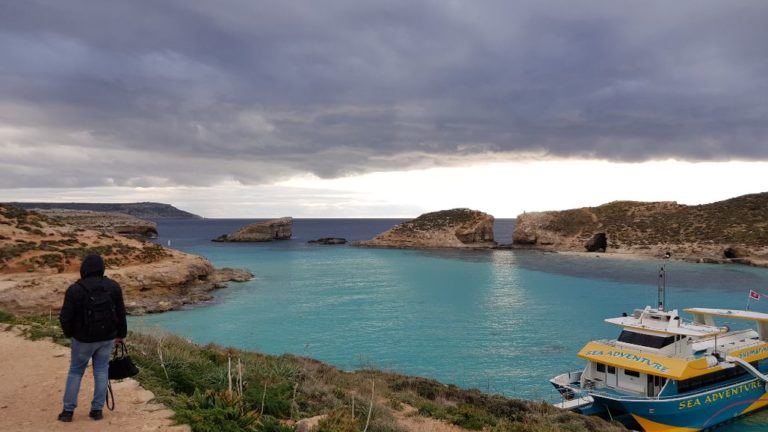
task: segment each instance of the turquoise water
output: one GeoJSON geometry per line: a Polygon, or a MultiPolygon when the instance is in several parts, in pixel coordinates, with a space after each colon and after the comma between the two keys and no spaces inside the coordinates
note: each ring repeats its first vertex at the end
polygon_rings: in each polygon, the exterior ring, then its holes
{"type": "MultiPolygon", "coordinates": [[[[273,354],[290,353],[313,357],[345,369],[372,367],[435,378],[441,381],[527,399],[547,399],[555,395],[547,380],[555,374],[584,367],[575,355],[589,339],[616,337],[619,329],[602,320],[655,302],[658,266],[666,264],[668,277],[668,305],[674,308],[697,307],[744,308],[749,289],[768,291],[768,273],[765,269],[643,260],[636,261],[590,257],[578,257],[522,251],[417,251],[305,245],[308,238],[346,234],[349,238],[368,238],[393,222],[296,221],[293,241],[263,244],[220,244],[207,241],[243,221],[184,221],[160,226],[162,244],[171,239],[173,246],[209,258],[215,265],[248,268],[257,279],[216,292],[216,300],[207,306],[132,319],[131,326],[149,328],[157,326],[200,342],[214,342],[273,354]]],[[[766,430],[768,415],[761,413],[720,429],[727,431],[766,430]]],[[[754,301],[752,309],[768,311],[768,307],[754,301]]]]}

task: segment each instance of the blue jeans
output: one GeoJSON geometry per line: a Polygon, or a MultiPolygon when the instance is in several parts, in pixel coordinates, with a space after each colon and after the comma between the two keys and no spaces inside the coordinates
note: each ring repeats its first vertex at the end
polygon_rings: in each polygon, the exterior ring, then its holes
{"type": "Polygon", "coordinates": [[[114,344],[114,340],[88,343],[78,341],[72,337],[71,342],[71,361],[64,394],[64,410],[73,411],[77,406],[77,401],[82,377],[90,359],[93,358],[94,392],[93,399],[91,403],[91,410],[101,410],[105,404],[108,381],[108,371],[109,361],[114,344]]]}

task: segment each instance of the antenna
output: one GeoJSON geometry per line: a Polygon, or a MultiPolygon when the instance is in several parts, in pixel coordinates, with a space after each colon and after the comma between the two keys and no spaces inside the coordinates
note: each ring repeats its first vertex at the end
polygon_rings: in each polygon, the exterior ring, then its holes
{"type": "Polygon", "coordinates": [[[663,265],[659,270],[658,289],[658,311],[665,311],[666,295],[666,282],[665,269],[663,265]]]}

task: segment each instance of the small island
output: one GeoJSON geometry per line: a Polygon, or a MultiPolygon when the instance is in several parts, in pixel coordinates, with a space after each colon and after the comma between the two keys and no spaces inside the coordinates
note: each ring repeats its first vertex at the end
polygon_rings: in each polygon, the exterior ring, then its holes
{"type": "Polygon", "coordinates": [[[347,240],[345,238],[331,237],[325,237],[314,240],[310,240],[307,242],[308,244],[331,245],[340,245],[347,244],[347,240]]]}
{"type": "Polygon", "coordinates": [[[494,217],[479,211],[463,208],[458,208],[423,214],[417,218],[400,224],[391,229],[380,234],[370,240],[355,243],[356,246],[371,247],[414,248],[488,248],[496,246],[494,239],[493,229],[494,217]]]}
{"type": "Polygon", "coordinates": [[[292,234],[292,225],[293,219],[290,217],[282,217],[284,218],[275,219],[264,222],[249,224],[230,234],[224,234],[212,240],[215,242],[267,242],[275,240],[287,240],[291,238],[292,234]]]}

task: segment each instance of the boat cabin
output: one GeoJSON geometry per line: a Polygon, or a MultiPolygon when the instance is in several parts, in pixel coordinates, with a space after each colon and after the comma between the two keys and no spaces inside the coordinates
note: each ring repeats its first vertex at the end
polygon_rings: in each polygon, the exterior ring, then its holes
{"type": "MultiPolygon", "coordinates": [[[[578,378],[579,387],[589,391],[613,392],[635,397],[657,398],[693,391],[699,388],[730,380],[747,373],[744,369],[721,362],[725,355],[740,355],[757,369],[757,360],[768,357],[768,344],[763,336],[768,336],[768,315],[754,312],[717,310],[713,309],[686,309],[695,316],[693,321],[687,323],[681,319],[677,310],[665,311],[647,307],[633,311],[632,315],[606,319],[608,323],[621,326],[622,331],[616,340],[591,341],[579,352],[579,356],[589,362],[578,378]],[[732,331],[726,326],[719,327],[713,322],[716,315],[758,322],[759,332],[752,329],[732,331]]],[[[576,383],[577,377],[571,374],[570,380],[576,383]]]]}

